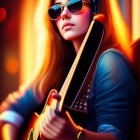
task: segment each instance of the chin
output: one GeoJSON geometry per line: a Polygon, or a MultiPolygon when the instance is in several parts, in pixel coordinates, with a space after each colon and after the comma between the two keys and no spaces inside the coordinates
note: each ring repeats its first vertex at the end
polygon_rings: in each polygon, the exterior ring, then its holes
{"type": "Polygon", "coordinates": [[[78,39],[81,35],[76,34],[66,33],[64,36],[63,34],[63,38],[68,41],[71,41],[76,39],[77,38],[78,39]]]}

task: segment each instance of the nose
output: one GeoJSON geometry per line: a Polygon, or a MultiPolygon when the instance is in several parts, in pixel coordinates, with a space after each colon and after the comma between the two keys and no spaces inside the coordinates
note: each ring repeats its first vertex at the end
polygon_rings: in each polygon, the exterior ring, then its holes
{"type": "Polygon", "coordinates": [[[61,17],[64,21],[64,19],[72,17],[71,16],[71,14],[66,6],[65,7],[64,6],[61,14],[61,17]]]}

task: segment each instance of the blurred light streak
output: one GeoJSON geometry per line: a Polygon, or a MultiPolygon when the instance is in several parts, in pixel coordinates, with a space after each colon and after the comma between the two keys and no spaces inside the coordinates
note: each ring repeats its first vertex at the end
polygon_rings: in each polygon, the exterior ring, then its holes
{"type": "Polygon", "coordinates": [[[46,29],[46,23],[45,21],[47,5],[50,2],[46,2],[46,5],[44,5],[44,1],[46,0],[41,0],[43,1],[39,1],[38,4],[37,8],[35,12],[34,23],[35,31],[36,45],[36,49],[35,66],[35,70],[36,70],[34,74],[37,75],[40,70],[43,71],[41,70],[43,63],[44,65],[44,60],[46,64],[46,68],[49,61],[50,49],[46,47],[48,37],[51,37],[51,35],[47,34],[46,29]]]}
{"type": "Polygon", "coordinates": [[[132,0],[132,41],[134,41],[138,38],[140,38],[140,0],[132,0]]]}
{"type": "Polygon", "coordinates": [[[120,43],[122,47],[121,49],[124,50],[124,51],[129,58],[131,61],[132,59],[132,53],[130,49],[130,41],[131,43],[130,37],[130,33],[126,24],[124,20],[123,16],[121,12],[121,9],[120,9],[118,0],[109,0],[110,4],[111,14],[113,21],[112,21],[114,25],[115,29],[115,32],[120,43]]]}
{"type": "Polygon", "coordinates": [[[132,0],[126,0],[128,1],[124,0],[119,0],[120,5],[121,9],[121,12],[125,21],[125,22],[127,25],[128,29],[130,33],[130,39],[132,42],[132,37],[131,26],[132,28],[131,21],[132,16],[131,12],[132,4],[132,0]]]}
{"type": "Polygon", "coordinates": [[[33,20],[34,16],[35,1],[33,1],[23,0],[21,5],[20,26],[20,84],[22,84],[28,81],[32,76],[32,74],[34,70],[34,56],[35,54],[34,39],[33,20]]]}

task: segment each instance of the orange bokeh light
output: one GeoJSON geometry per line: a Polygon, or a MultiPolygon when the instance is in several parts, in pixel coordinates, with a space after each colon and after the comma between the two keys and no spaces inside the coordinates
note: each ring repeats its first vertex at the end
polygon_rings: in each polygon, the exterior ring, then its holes
{"type": "Polygon", "coordinates": [[[16,58],[12,56],[8,56],[8,58],[7,56],[5,62],[5,66],[7,73],[10,73],[8,74],[13,75],[17,74],[19,67],[18,62],[16,58]]]}

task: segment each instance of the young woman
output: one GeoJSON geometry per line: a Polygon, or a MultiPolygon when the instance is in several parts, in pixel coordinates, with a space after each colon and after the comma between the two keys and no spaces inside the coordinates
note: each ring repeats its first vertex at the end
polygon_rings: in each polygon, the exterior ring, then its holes
{"type": "MultiPolygon", "coordinates": [[[[100,5],[98,0],[40,0],[39,5],[39,21],[43,22],[45,28],[43,37],[47,40],[45,44],[44,56],[42,65],[38,74],[35,78],[29,85],[10,95],[4,101],[1,106],[0,124],[1,126],[1,139],[7,140],[18,139],[17,137],[23,125],[30,118],[32,111],[41,111],[42,106],[47,97],[48,94],[51,89],[56,89],[59,91],[62,85],[72,63],[79,49],[87,31],[94,14],[98,11],[98,6],[100,13],[105,14],[105,35],[101,45],[103,53],[99,57],[93,77],[92,84],[88,99],[88,115],[85,117],[80,115],[75,118],[69,113],[64,111],[59,114],[55,113],[55,110],[51,107],[44,111],[40,118],[40,137],[45,139],[68,140],[121,140],[127,140],[131,131],[133,122],[133,112],[134,100],[136,92],[136,84],[131,67],[124,55],[115,49],[106,49],[109,48],[114,48],[119,47],[118,41],[115,36],[113,26],[111,23],[110,13],[108,5],[108,0],[101,0],[100,5]],[[80,125],[78,121],[82,116],[84,118],[80,125]]],[[[54,93],[53,96],[57,101],[61,100],[59,94],[54,93]]]]}

